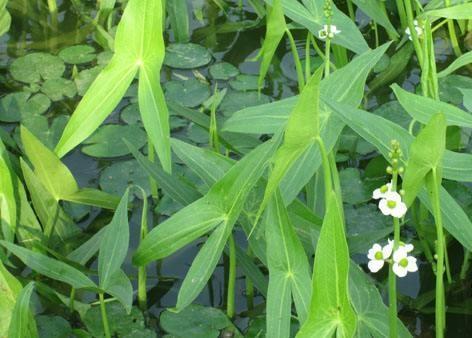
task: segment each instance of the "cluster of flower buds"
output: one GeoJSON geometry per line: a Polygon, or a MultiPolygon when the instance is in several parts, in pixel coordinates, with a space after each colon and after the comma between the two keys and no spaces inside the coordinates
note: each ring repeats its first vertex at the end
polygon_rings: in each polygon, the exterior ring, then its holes
{"type": "Polygon", "coordinates": [[[367,256],[369,260],[368,265],[369,270],[374,273],[378,272],[383,267],[386,261],[393,264],[392,269],[395,274],[399,277],[405,277],[408,272],[416,272],[418,269],[416,258],[408,254],[413,251],[414,247],[412,244],[399,243],[398,247],[393,253],[394,241],[389,239],[387,244],[383,248],[380,244],[376,243],[369,250],[367,256]]]}
{"type": "Polygon", "coordinates": [[[327,39],[332,39],[336,35],[342,32],[338,28],[334,25],[330,24],[333,13],[332,7],[331,0],[326,0],[325,2],[323,12],[324,10],[324,15],[328,24],[323,25],[322,29],[318,31],[318,37],[323,40],[329,38],[327,39]]]}
{"type": "MultiPolygon", "coordinates": [[[[416,33],[418,37],[418,38],[422,36],[423,32],[423,28],[419,25],[417,20],[414,20],[413,22],[416,33]]],[[[409,27],[408,26],[405,30],[405,32],[407,35],[409,40],[412,40],[412,35],[409,27]]]]}

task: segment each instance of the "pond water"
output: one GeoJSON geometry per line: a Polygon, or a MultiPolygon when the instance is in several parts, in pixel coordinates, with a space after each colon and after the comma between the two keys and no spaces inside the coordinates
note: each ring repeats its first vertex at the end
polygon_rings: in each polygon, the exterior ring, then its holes
{"type": "MultiPolygon", "coordinates": [[[[56,54],[65,47],[83,44],[91,45],[98,54],[104,49],[93,40],[92,27],[80,12],[80,8],[67,1],[59,2],[59,13],[57,22],[51,22],[45,3],[26,0],[15,0],[11,6],[12,25],[9,33],[0,39],[0,70],[2,94],[34,90],[13,80],[9,72],[9,67],[16,58],[38,51],[56,54]]],[[[250,60],[256,56],[265,32],[264,24],[259,23],[252,7],[243,2],[241,8],[236,4],[230,4],[226,9],[226,16],[219,11],[214,2],[201,0],[203,21],[199,21],[196,14],[191,15],[191,42],[204,46],[211,52],[213,59],[212,64],[222,61],[232,64],[243,74],[256,75],[259,70],[259,63],[250,60]]],[[[80,146],[63,159],[82,187],[98,187],[121,195],[128,183],[148,184],[145,176],[140,175],[138,166],[129,164],[133,158],[130,154],[114,157],[97,157],[86,155],[80,146]]],[[[151,311],[156,316],[164,309],[175,305],[179,287],[202,241],[198,241],[157,264],[151,264],[149,268],[149,295],[152,306],[151,311]]],[[[235,97],[226,102],[227,110],[219,117],[221,121],[244,104],[258,103],[262,100],[274,100],[295,95],[297,91],[296,72],[288,43],[278,48],[274,69],[267,78],[262,98],[254,96],[235,97]]],[[[80,97],[76,96],[52,102],[44,116],[49,125],[44,120],[24,121],[54,145],[64,124],[62,118],[71,114],[80,97]]],[[[207,287],[197,299],[197,303],[219,307],[224,306],[226,283],[227,263],[225,258],[217,268],[207,287]]],[[[432,272],[424,272],[399,280],[399,289],[405,303],[413,302],[420,292],[427,297],[434,289],[432,272]]],[[[65,203],[65,207],[86,232],[92,234],[112,217],[110,213],[86,207],[78,207],[65,203]]],[[[409,325],[410,331],[422,337],[433,336],[431,327],[434,323],[434,309],[423,309],[419,312],[402,312],[404,322],[409,325]]],[[[201,145],[208,143],[208,135],[200,128],[177,116],[173,116],[173,136],[201,145]]],[[[245,279],[239,273],[236,288],[236,312],[241,314],[235,322],[241,329],[247,326],[248,316],[260,313],[264,310],[256,304],[263,304],[263,297],[257,296],[255,300],[256,306],[252,313],[246,312],[245,279]]],[[[210,81],[209,68],[205,66],[196,70],[177,70],[166,67],[162,69],[162,79],[164,83],[185,78],[203,77],[221,89],[229,86],[226,81],[210,81]]],[[[362,156],[351,156],[347,148],[338,160],[339,168],[365,168],[372,156],[374,150],[359,139],[356,152],[362,156]]],[[[472,312],[472,302],[471,307],[458,309],[456,314],[448,314],[447,337],[460,337],[472,332],[470,317],[461,313],[472,312]]],[[[129,93],[105,123],[125,125],[124,116],[128,116],[127,121],[135,119],[136,87],[132,86],[129,93]]],[[[412,63],[394,80],[409,90],[419,83],[418,71],[412,63]]],[[[371,94],[364,105],[372,111],[393,99],[387,89],[383,88],[371,94]]],[[[164,196],[153,214],[156,222],[161,221],[179,207],[164,196]]],[[[139,239],[139,227],[140,209],[135,207],[131,219],[131,253],[137,246],[139,239]]],[[[442,39],[438,38],[436,45],[439,63],[447,65],[453,53],[442,39]]],[[[69,78],[76,72],[83,72],[96,66],[97,58],[89,62],[79,64],[76,69],[68,64],[64,75],[69,78]]],[[[454,288],[454,294],[449,295],[455,303],[470,297],[470,284],[454,288]]],[[[295,38],[301,57],[304,58],[305,37],[295,33],[295,38]]],[[[241,149],[257,143],[257,139],[239,139],[241,149]]],[[[1,127],[15,135],[17,123],[5,123],[1,127]]],[[[125,270],[132,276],[136,274],[136,270],[127,258],[125,270]]],[[[236,233],[236,239],[244,248],[246,236],[236,233]]],[[[248,77],[242,87],[250,87],[255,78],[248,77]]],[[[96,1],[81,1],[82,6],[93,7],[96,1]]],[[[458,248],[449,255],[461,257],[462,251],[458,248]]],[[[367,262],[364,256],[353,257],[359,262],[367,262]]],[[[182,168],[181,175],[191,177],[190,173],[182,168]]],[[[319,60],[313,57],[312,64],[317,67],[319,60]]],[[[364,17],[359,13],[358,19],[362,24],[364,17]]],[[[167,41],[173,41],[172,34],[166,37],[167,41]]],[[[347,131],[346,140],[351,135],[347,131]]],[[[382,289],[386,295],[386,286],[382,289]]]]}

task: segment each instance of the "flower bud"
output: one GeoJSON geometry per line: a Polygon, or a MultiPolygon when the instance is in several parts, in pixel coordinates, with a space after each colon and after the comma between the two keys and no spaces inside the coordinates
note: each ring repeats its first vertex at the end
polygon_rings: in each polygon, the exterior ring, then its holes
{"type": "Polygon", "coordinates": [[[389,165],[386,169],[387,174],[392,174],[393,172],[393,168],[390,166],[389,165]]]}

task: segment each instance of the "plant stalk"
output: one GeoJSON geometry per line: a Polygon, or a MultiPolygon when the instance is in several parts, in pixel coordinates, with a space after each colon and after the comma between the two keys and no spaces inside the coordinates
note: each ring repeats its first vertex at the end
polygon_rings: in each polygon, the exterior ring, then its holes
{"type": "Polygon", "coordinates": [[[235,294],[236,272],[236,250],[234,238],[232,234],[229,237],[229,270],[228,279],[227,306],[227,315],[230,319],[234,317],[235,311],[235,294]]]}
{"type": "Polygon", "coordinates": [[[99,296],[100,304],[101,314],[104,332],[106,338],[111,338],[111,336],[109,324],[107,314],[106,307],[104,299],[104,293],[100,291],[99,296]]]}
{"type": "Polygon", "coordinates": [[[303,69],[298,53],[298,52],[295,41],[292,34],[288,28],[286,30],[287,35],[289,39],[291,50],[293,56],[296,69],[298,82],[299,91],[300,93],[303,89],[305,84],[304,80],[303,69]]]}
{"type": "MultiPolygon", "coordinates": [[[[397,313],[397,297],[396,280],[396,276],[393,270],[393,262],[390,266],[388,278],[389,286],[389,338],[398,338],[397,313]]],[[[398,249],[400,241],[400,229],[399,218],[393,217],[394,236],[393,251],[394,252],[398,249]]],[[[397,191],[398,172],[395,168],[392,174],[392,190],[397,191]]]]}

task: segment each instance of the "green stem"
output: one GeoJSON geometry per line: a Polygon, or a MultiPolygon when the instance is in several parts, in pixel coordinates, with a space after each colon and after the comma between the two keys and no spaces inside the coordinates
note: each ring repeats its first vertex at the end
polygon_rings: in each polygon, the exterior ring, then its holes
{"type": "Polygon", "coordinates": [[[235,311],[235,294],[236,272],[236,250],[234,238],[232,234],[229,237],[229,268],[227,300],[227,315],[230,319],[234,317],[235,311]]]}
{"type": "MultiPolygon", "coordinates": [[[[149,177],[151,191],[151,195],[155,202],[157,203],[159,198],[158,191],[158,186],[156,181],[151,177],[149,177]]],[[[154,162],[155,160],[155,150],[153,145],[151,141],[148,136],[148,158],[150,162],[154,162]]]]}
{"type": "Polygon", "coordinates": [[[330,69],[330,49],[331,41],[329,37],[326,39],[325,48],[325,57],[324,68],[324,72],[325,78],[329,77],[330,69]]]}
{"type": "Polygon", "coordinates": [[[460,278],[461,280],[465,280],[467,276],[468,271],[470,267],[471,251],[467,250],[469,249],[464,248],[464,257],[460,273],[460,278]]]}
{"type": "Polygon", "coordinates": [[[52,14],[57,13],[58,9],[56,0],[47,0],[49,12],[52,14]]]}
{"type": "Polygon", "coordinates": [[[310,38],[312,34],[308,31],[306,40],[305,49],[305,79],[307,83],[310,78],[311,78],[311,55],[310,50],[311,52],[310,46],[311,48],[310,39],[310,38]]]}
{"type": "Polygon", "coordinates": [[[74,312],[74,305],[76,289],[73,287],[71,288],[69,304],[69,309],[71,313],[74,312]]]}
{"type": "Polygon", "coordinates": [[[354,23],[355,21],[355,15],[354,8],[352,2],[352,0],[347,0],[347,4],[349,16],[354,23]]]}
{"type": "Polygon", "coordinates": [[[439,188],[440,184],[438,178],[436,169],[434,167],[431,174],[432,176],[432,189],[431,194],[433,205],[433,210],[436,226],[437,237],[436,250],[437,260],[436,283],[436,291],[435,314],[436,337],[439,338],[444,337],[445,319],[444,283],[443,277],[444,273],[444,236],[441,211],[440,206],[439,188]]]}
{"type": "Polygon", "coordinates": [[[327,207],[328,203],[328,199],[330,195],[331,191],[333,191],[332,174],[331,176],[330,164],[326,148],[323,141],[321,137],[317,137],[317,142],[319,143],[320,151],[322,158],[322,164],[324,177],[325,197],[325,204],[327,207]]]}
{"type": "MultiPolygon", "coordinates": [[[[455,29],[454,22],[452,19],[447,19],[447,21],[448,29],[452,47],[456,56],[459,57],[463,54],[459,46],[459,44],[455,29]]],[[[450,0],[444,0],[444,3],[445,7],[449,7],[451,5],[450,0]]]]}
{"type": "Polygon", "coordinates": [[[414,45],[419,64],[423,66],[423,53],[414,24],[414,15],[412,9],[411,0],[405,0],[405,6],[407,18],[407,24],[410,30],[411,37],[414,45]]]}
{"type": "Polygon", "coordinates": [[[293,56],[296,69],[298,82],[299,91],[300,93],[303,89],[305,84],[304,81],[303,70],[301,62],[298,53],[295,41],[289,29],[287,27],[286,32],[289,39],[291,50],[293,56]]]}
{"type": "Polygon", "coordinates": [[[396,0],[396,4],[400,19],[401,27],[402,31],[403,29],[404,31],[407,26],[407,20],[405,12],[405,8],[402,0],[396,0]]]}
{"type": "Polygon", "coordinates": [[[111,336],[109,324],[107,314],[106,307],[104,299],[104,295],[101,291],[99,294],[99,295],[101,314],[104,332],[106,338],[111,338],[111,336]]]}
{"type": "MultiPolygon", "coordinates": [[[[139,266],[138,271],[138,302],[139,308],[143,311],[147,311],[147,288],[146,290],[147,282],[147,272],[146,265],[142,266],[139,266]]],[[[147,217],[148,203],[145,192],[141,188],[143,197],[143,207],[141,217],[141,221],[140,238],[141,242],[147,236],[148,232],[148,222],[147,217]]]]}
{"type": "MultiPolygon", "coordinates": [[[[247,304],[248,310],[252,310],[254,307],[254,293],[255,295],[254,285],[251,279],[250,279],[247,275],[245,279],[246,283],[246,294],[247,304]]],[[[252,257],[252,252],[248,246],[247,253],[248,257],[252,257]]]]}
{"type": "MultiPolygon", "coordinates": [[[[390,265],[388,280],[389,284],[389,329],[390,327],[389,336],[391,338],[398,338],[397,315],[397,301],[396,278],[395,274],[393,271],[393,264],[390,265]]],[[[400,242],[400,229],[399,218],[393,217],[394,236],[393,251],[394,252],[398,249],[400,242]]],[[[395,169],[392,174],[392,190],[395,191],[397,190],[398,173],[395,169]]]]}
{"type": "MultiPolygon", "coordinates": [[[[375,47],[377,48],[379,46],[379,42],[378,27],[376,22],[374,20],[373,25],[374,34],[375,42],[375,47]]],[[[384,2],[382,1],[381,1],[382,3],[384,2]]]]}

